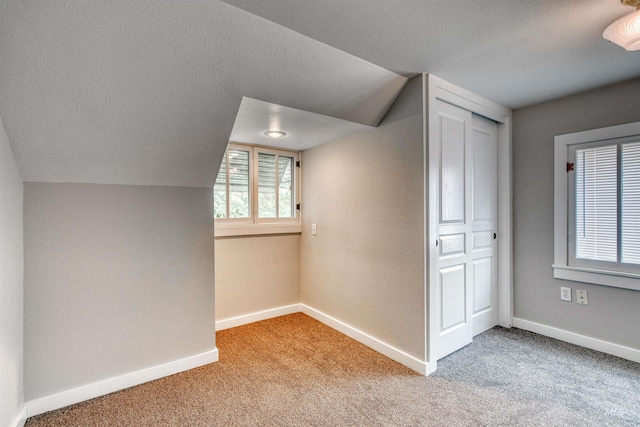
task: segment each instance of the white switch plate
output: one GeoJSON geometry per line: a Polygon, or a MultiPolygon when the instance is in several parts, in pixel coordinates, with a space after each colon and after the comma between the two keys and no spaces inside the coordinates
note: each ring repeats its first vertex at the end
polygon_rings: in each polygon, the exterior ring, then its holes
{"type": "Polygon", "coordinates": [[[576,299],[578,304],[587,305],[588,305],[588,296],[587,291],[583,290],[576,290],[576,299]]]}
{"type": "Polygon", "coordinates": [[[312,224],[312,235],[317,235],[317,228],[316,224],[312,224]]]}
{"type": "Polygon", "coordinates": [[[561,300],[571,302],[571,288],[567,287],[561,287],[561,300]]]}

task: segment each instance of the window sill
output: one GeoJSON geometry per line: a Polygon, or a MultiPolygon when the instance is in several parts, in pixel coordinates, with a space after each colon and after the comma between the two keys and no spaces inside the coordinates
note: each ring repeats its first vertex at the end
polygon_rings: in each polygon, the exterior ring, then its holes
{"type": "Polygon", "coordinates": [[[215,225],[215,237],[223,237],[242,236],[259,235],[286,234],[301,233],[302,228],[300,223],[281,223],[279,224],[261,224],[215,225]]]}
{"type": "Polygon", "coordinates": [[[553,265],[554,274],[554,278],[600,285],[640,291],[640,275],[631,273],[609,271],[562,265],[553,265]]]}

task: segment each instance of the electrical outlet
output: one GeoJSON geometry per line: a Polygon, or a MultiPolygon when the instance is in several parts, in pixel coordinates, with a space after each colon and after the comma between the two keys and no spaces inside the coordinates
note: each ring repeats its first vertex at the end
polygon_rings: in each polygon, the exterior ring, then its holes
{"type": "Polygon", "coordinates": [[[587,305],[588,305],[588,296],[587,291],[583,290],[576,290],[576,299],[578,304],[587,305]]]}
{"type": "Polygon", "coordinates": [[[571,288],[567,287],[561,287],[561,300],[571,302],[572,298],[571,297],[571,288]]]}
{"type": "Polygon", "coordinates": [[[317,228],[316,224],[312,224],[312,235],[317,235],[317,228]]]}

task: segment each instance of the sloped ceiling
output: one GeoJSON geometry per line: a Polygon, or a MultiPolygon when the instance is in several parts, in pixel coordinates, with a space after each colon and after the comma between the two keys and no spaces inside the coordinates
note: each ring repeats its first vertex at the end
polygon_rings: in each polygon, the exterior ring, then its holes
{"type": "Polygon", "coordinates": [[[634,77],[640,76],[640,52],[627,52],[603,39],[602,32],[611,22],[635,9],[621,5],[620,0],[327,0],[301,1],[278,0],[223,0],[229,3],[402,75],[410,76],[420,73],[430,73],[511,108],[517,108],[634,77]]]}
{"type": "Polygon", "coordinates": [[[97,1],[28,0],[3,2],[0,11],[0,115],[4,121],[24,181],[107,183],[155,185],[212,186],[243,96],[369,125],[377,123],[406,81],[403,77],[337,49],[218,1],[97,1]]]}
{"type": "Polygon", "coordinates": [[[430,73],[510,107],[520,107],[640,75],[640,52],[630,53],[601,39],[602,30],[614,19],[632,10],[615,0],[327,0],[298,1],[282,0],[142,0],[0,0],[0,112],[24,181],[75,182],[162,185],[212,186],[243,97],[367,125],[376,125],[410,75],[430,73]]]}

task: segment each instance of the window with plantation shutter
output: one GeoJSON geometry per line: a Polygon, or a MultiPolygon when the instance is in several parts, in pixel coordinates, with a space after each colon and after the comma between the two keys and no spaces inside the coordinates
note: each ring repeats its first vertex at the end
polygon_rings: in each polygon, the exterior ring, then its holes
{"type": "Polygon", "coordinates": [[[554,276],[558,278],[640,290],[640,122],[559,136],[555,139],[555,167],[554,276]]]}
{"type": "Polygon", "coordinates": [[[295,158],[292,155],[274,152],[264,152],[260,151],[257,153],[258,161],[258,219],[265,218],[293,218],[295,215],[294,196],[293,198],[295,158]]]}
{"type": "Polygon", "coordinates": [[[214,208],[215,218],[222,219],[248,219],[251,217],[250,170],[250,150],[241,148],[235,147],[227,150],[223,159],[216,181],[214,188],[214,208]]]}
{"type": "Polygon", "coordinates": [[[299,153],[282,150],[237,144],[229,144],[218,173],[214,188],[214,214],[216,221],[216,235],[221,236],[283,233],[300,231],[299,201],[300,195],[299,153]]]}

